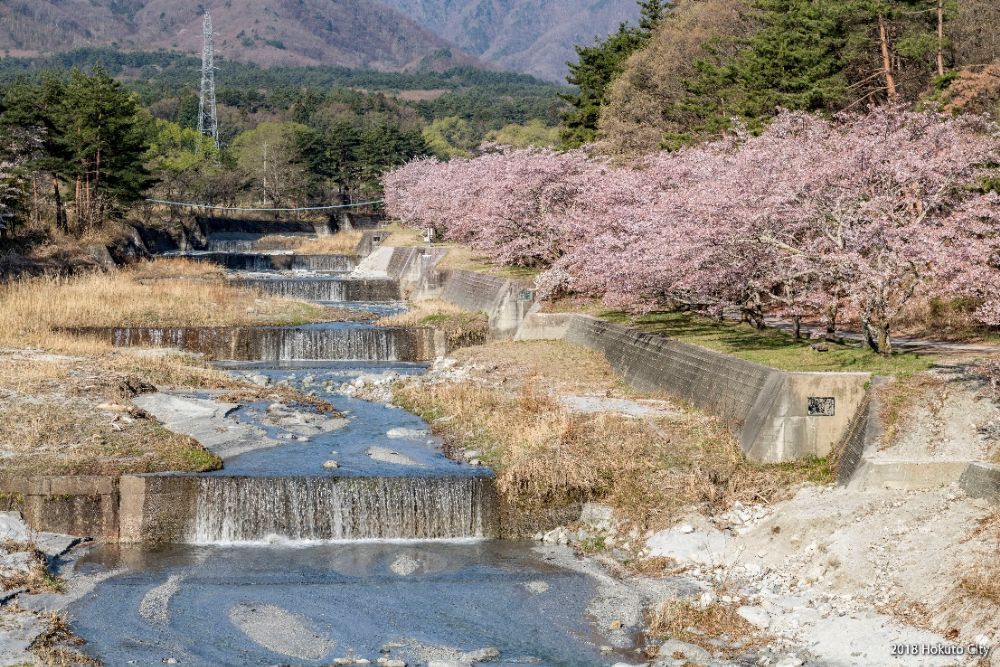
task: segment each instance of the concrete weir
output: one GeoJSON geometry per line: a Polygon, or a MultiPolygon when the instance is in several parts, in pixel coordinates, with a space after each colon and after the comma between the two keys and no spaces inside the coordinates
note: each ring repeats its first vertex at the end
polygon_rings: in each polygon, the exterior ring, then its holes
{"type": "Polygon", "coordinates": [[[200,252],[181,255],[190,260],[217,264],[231,270],[260,272],[273,271],[309,271],[339,273],[351,272],[357,265],[359,259],[353,255],[306,255],[285,253],[275,254],[240,252],[200,252]]]}
{"type": "Polygon", "coordinates": [[[220,544],[283,541],[318,541],[372,539],[426,539],[495,537],[499,532],[495,494],[491,477],[208,477],[188,475],[141,475],[121,477],[119,543],[169,543],[220,544]]]}
{"type": "Polygon", "coordinates": [[[174,348],[189,352],[202,353],[216,360],[254,361],[334,360],[392,361],[428,361],[444,353],[443,342],[431,328],[381,328],[364,325],[348,326],[258,327],[131,327],[74,329],[73,333],[110,340],[116,347],[136,347],[174,348]]]}
{"type": "Polygon", "coordinates": [[[402,297],[398,281],[390,279],[334,279],[321,277],[283,278],[241,278],[237,281],[240,285],[252,288],[269,295],[325,302],[344,302],[348,301],[371,302],[399,301],[402,297]]]}

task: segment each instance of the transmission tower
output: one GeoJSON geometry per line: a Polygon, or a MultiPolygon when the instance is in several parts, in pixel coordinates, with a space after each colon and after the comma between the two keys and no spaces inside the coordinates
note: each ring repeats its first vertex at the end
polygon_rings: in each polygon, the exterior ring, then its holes
{"type": "Polygon", "coordinates": [[[202,65],[202,73],[199,108],[198,131],[203,136],[210,136],[216,148],[219,148],[219,138],[215,84],[214,47],[214,36],[210,12],[206,10],[204,17],[203,32],[204,39],[202,65]]]}

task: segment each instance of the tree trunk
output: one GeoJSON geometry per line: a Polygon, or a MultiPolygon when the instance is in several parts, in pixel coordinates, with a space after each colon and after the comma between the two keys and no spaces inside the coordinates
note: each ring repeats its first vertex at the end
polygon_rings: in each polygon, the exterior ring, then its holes
{"type": "Polygon", "coordinates": [[[871,350],[882,355],[889,356],[892,354],[892,350],[890,334],[890,327],[888,323],[877,325],[869,321],[865,323],[865,332],[868,345],[871,350]]]}
{"type": "Polygon", "coordinates": [[[835,304],[830,306],[827,312],[826,329],[827,338],[830,338],[836,335],[837,318],[838,314],[838,306],[835,304]]]}
{"type": "Polygon", "coordinates": [[[944,63],[944,0],[937,0],[937,64],[939,76],[944,76],[945,72],[944,63]]]}
{"type": "Polygon", "coordinates": [[[878,19],[879,23],[879,32],[883,71],[886,87],[888,97],[890,101],[895,101],[898,95],[892,70],[892,64],[888,40],[888,35],[887,28],[884,16],[880,15],[878,19]]]}
{"type": "Polygon", "coordinates": [[[68,233],[69,230],[67,214],[62,201],[58,180],[53,174],[54,199],[56,208],[56,224],[57,228],[64,233],[68,233]]]}
{"type": "Polygon", "coordinates": [[[794,338],[797,340],[801,339],[801,317],[797,316],[793,318],[794,332],[794,338]]]}

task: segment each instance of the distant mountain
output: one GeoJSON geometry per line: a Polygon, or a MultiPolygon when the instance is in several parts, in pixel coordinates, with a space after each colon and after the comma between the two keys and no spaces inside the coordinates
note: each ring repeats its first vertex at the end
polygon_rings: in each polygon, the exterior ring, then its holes
{"type": "Polygon", "coordinates": [[[255,62],[264,65],[310,65],[323,64],[390,71],[444,68],[461,64],[478,64],[477,60],[388,6],[366,0],[0,0],[0,52],[15,56],[30,56],[88,46],[112,46],[123,49],[164,49],[198,54],[202,44],[202,16],[206,5],[211,9],[215,25],[217,53],[227,58],[255,62]]]}
{"type": "Polygon", "coordinates": [[[467,52],[504,69],[528,73],[549,80],[560,80],[567,74],[566,61],[575,60],[574,45],[589,45],[598,37],[603,37],[615,31],[621,22],[639,18],[636,0],[381,0],[387,4],[467,52]]]}

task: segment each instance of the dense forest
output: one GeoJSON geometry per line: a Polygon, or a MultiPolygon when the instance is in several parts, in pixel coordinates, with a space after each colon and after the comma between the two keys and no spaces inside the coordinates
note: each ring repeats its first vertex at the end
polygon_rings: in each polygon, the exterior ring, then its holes
{"type": "Polygon", "coordinates": [[[262,68],[252,64],[222,61],[216,74],[220,139],[219,147],[197,134],[200,60],[172,53],[123,53],[107,49],[84,49],[45,58],[0,60],[0,130],[2,134],[0,216],[9,232],[17,226],[79,234],[122,216],[137,201],[149,197],[227,205],[282,208],[368,200],[380,197],[382,173],[417,156],[435,155],[444,158],[467,155],[486,140],[515,145],[554,144],[563,103],[557,95],[565,89],[523,75],[457,68],[444,72],[384,73],[335,67],[262,68]]]}
{"type": "Polygon", "coordinates": [[[570,148],[594,141],[607,153],[625,156],[678,147],[721,136],[741,126],[758,133],[782,108],[831,114],[868,109],[886,103],[945,111],[997,113],[1000,85],[1000,4],[992,0],[677,0],[668,11],[657,1],[642,3],[644,20],[641,26],[625,26],[602,42],[578,49],[579,61],[573,66],[571,79],[580,89],[568,97],[573,106],[563,125],[563,145],[570,148]]]}

